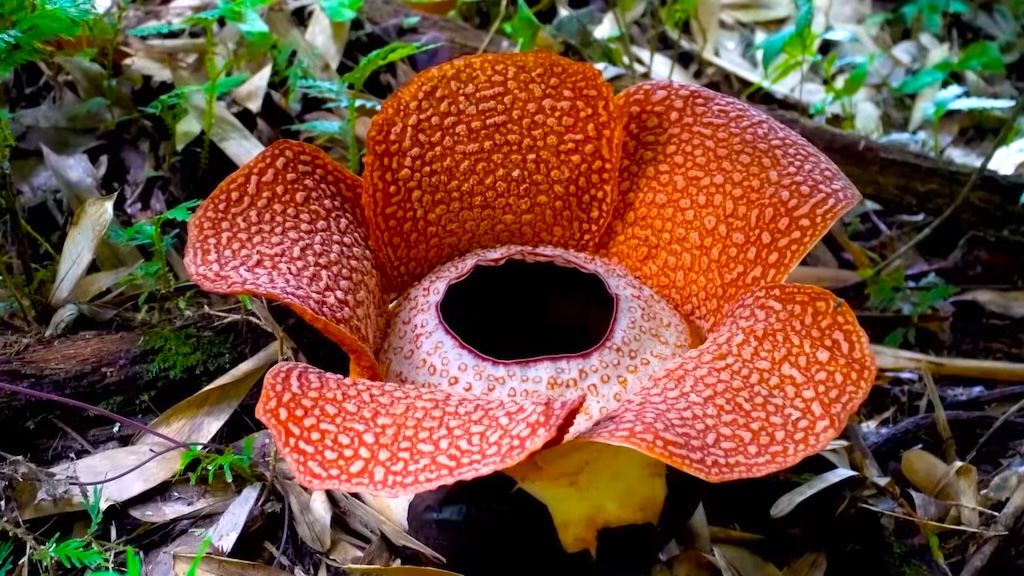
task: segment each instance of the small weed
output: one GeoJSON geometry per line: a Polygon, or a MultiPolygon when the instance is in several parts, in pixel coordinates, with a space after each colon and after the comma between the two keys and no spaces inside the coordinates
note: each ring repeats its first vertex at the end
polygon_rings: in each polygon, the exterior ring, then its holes
{"type": "Polygon", "coordinates": [[[125,284],[141,286],[142,290],[140,304],[152,290],[162,291],[172,289],[175,283],[175,277],[167,262],[166,255],[178,230],[165,234],[162,228],[166,222],[185,222],[192,216],[192,211],[200,202],[190,201],[181,204],[164,213],[134,224],[127,228],[111,230],[110,236],[113,241],[120,244],[145,248],[152,254],[151,259],[143,263],[124,280],[125,284]]]}
{"type": "MultiPolygon", "coordinates": [[[[867,281],[866,291],[869,297],[868,306],[878,311],[896,313],[910,316],[914,324],[920,316],[935,310],[937,306],[956,293],[957,289],[932,272],[917,282],[907,280],[902,268],[871,277],[867,281]]],[[[916,327],[912,326],[898,328],[887,336],[885,344],[889,346],[899,346],[905,339],[913,344],[916,340],[916,327]]]]}
{"type": "Polygon", "coordinates": [[[206,473],[208,483],[213,483],[218,472],[222,472],[226,482],[233,482],[235,474],[251,479],[251,468],[253,449],[253,440],[251,436],[244,439],[242,454],[235,454],[231,448],[226,448],[222,454],[214,454],[202,451],[192,445],[183,455],[179,469],[182,472],[194,462],[198,462],[196,469],[189,474],[190,484],[195,485],[201,474],[206,473]]]}

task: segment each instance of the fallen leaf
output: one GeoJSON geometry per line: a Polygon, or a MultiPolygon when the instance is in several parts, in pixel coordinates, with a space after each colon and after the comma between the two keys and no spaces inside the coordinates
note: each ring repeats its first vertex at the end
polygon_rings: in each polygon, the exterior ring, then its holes
{"type": "Polygon", "coordinates": [[[845,468],[836,468],[816,476],[807,482],[800,485],[780,497],[772,506],[770,510],[771,517],[777,518],[788,514],[806,499],[831,486],[846,479],[859,475],[856,471],[845,468]]]}
{"type": "Polygon", "coordinates": [[[319,3],[314,3],[309,7],[310,13],[304,37],[311,47],[315,49],[331,68],[336,69],[341,62],[350,27],[349,22],[332,22],[319,3]]]}
{"type": "Polygon", "coordinates": [[[246,486],[241,493],[231,504],[208,533],[212,549],[222,554],[228,554],[234,547],[252,513],[264,484],[258,482],[246,486]]]}
{"type": "Polygon", "coordinates": [[[232,92],[232,98],[240,105],[253,112],[258,114],[262,108],[263,103],[268,90],[269,82],[271,78],[272,64],[268,63],[252,76],[232,92]]]}
{"type": "MultiPolygon", "coordinates": [[[[256,354],[233,368],[188,398],[174,405],[151,422],[149,427],[168,436],[178,439],[199,442],[209,441],[236,409],[252,387],[279,357],[279,342],[273,341],[256,354]]],[[[142,434],[134,440],[137,445],[164,444],[163,440],[148,434],[142,434]]]]}
{"type": "Polygon", "coordinates": [[[109,196],[87,199],[76,212],[64,243],[58,263],[55,279],[49,298],[50,305],[56,308],[68,302],[77,285],[87,271],[95,256],[97,247],[107,231],[113,218],[113,205],[116,199],[116,193],[109,196]]]}
{"type": "Polygon", "coordinates": [[[322,490],[311,493],[294,481],[279,479],[277,484],[283,492],[291,508],[291,515],[292,522],[301,540],[318,552],[326,552],[331,546],[331,518],[329,506],[325,512],[322,504],[313,500],[315,494],[323,495],[322,490]]]}
{"type": "Polygon", "coordinates": [[[973,301],[994,312],[1016,318],[1024,318],[1024,291],[1002,291],[987,289],[977,289],[955,295],[949,298],[947,302],[964,301],[973,301]]]}
{"type": "Polygon", "coordinates": [[[782,572],[782,576],[824,576],[828,567],[827,554],[823,551],[807,552],[785,568],[782,572]]]}
{"type": "Polygon", "coordinates": [[[79,303],[85,303],[90,301],[97,295],[114,286],[133,272],[141,262],[131,265],[109,270],[105,270],[87,275],[80,280],[77,284],[69,297],[69,301],[79,303]]]}
{"type": "Polygon", "coordinates": [[[199,555],[188,553],[173,553],[173,572],[178,576],[295,576],[290,572],[254,562],[240,560],[208,554],[199,555]],[[192,565],[196,565],[196,571],[192,572],[192,565]]]}
{"type": "Polygon", "coordinates": [[[713,547],[717,558],[726,561],[737,576],[781,576],[779,569],[772,564],[747,549],[737,546],[726,544],[717,544],[713,547]]]}
{"type": "Polygon", "coordinates": [[[719,572],[715,566],[715,563],[711,560],[703,553],[697,550],[685,550],[669,560],[669,572],[670,576],[718,576],[719,572]]]}
{"type": "Polygon", "coordinates": [[[948,464],[925,450],[919,449],[912,449],[903,453],[901,461],[901,470],[905,477],[918,489],[924,493],[945,502],[963,505],[958,508],[963,524],[976,529],[980,525],[977,469],[972,465],[958,461],[948,464]]]}
{"type": "MultiPolygon", "coordinates": [[[[228,109],[224,102],[218,100],[214,105],[214,117],[209,137],[227,156],[239,166],[244,165],[264,149],[263,145],[228,109]]],[[[189,113],[199,119],[203,118],[206,111],[206,99],[200,94],[192,94],[186,101],[189,113]]]]}
{"type": "MultiPolygon", "coordinates": [[[[404,508],[405,512],[400,515],[401,522],[396,522],[382,514],[372,506],[342,491],[332,490],[331,493],[342,512],[343,517],[352,525],[358,525],[370,537],[374,537],[378,533],[382,534],[395,545],[405,547],[420,552],[426,557],[443,564],[446,559],[414,538],[407,533],[407,515],[410,498],[404,501],[404,508]]],[[[365,498],[369,495],[359,495],[365,498]]]]}

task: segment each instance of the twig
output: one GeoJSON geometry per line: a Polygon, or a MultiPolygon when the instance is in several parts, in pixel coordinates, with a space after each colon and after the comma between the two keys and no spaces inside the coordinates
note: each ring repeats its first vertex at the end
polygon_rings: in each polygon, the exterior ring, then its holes
{"type": "Polygon", "coordinates": [[[80,444],[84,448],[88,451],[93,454],[97,453],[96,448],[89,443],[85,438],[59,420],[51,417],[51,421],[56,425],[62,429],[80,444]]]}
{"type": "Polygon", "coordinates": [[[1024,407],[1024,400],[1021,400],[1004,412],[999,418],[978,442],[965,459],[965,462],[970,462],[978,452],[982,446],[1001,425],[1012,417],[1024,407]]]}
{"type": "Polygon", "coordinates": [[[477,50],[477,54],[481,54],[489,46],[495,35],[497,30],[501,24],[506,12],[507,0],[501,0],[500,4],[499,13],[495,21],[490,28],[486,37],[477,50]]]}
{"type": "Polygon", "coordinates": [[[1017,102],[1009,117],[982,162],[972,174],[970,178],[954,200],[945,211],[915,237],[905,244],[892,255],[871,271],[867,277],[872,277],[888,269],[910,250],[941,226],[966,199],[980,177],[986,172],[987,168],[995,153],[1008,136],[1015,123],[1015,119],[1024,109],[1024,95],[1018,97],[1017,102]]]}
{"type": "MultiPolygon", "coordinates": [[[[1024,511],[1024,481],[1018,485],[994,523],[995,528],[1006,533],[1012,529],[1024,511]]],[[[998,537],[992,537],[970,555],[959,576],[976,576],[980,574],[999,545],[1001,541],[998,537]]]]}

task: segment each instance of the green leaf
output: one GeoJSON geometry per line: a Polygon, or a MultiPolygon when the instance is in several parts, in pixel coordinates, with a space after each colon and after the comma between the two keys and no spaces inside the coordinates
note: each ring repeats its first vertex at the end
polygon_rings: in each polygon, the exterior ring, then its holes
{"type": "Polygon", "coordinates": [[[787,27],[767,37],[756,46],[763,50],[761,62],[765,73],[769,70],[771,66],[782,52],[790,39],[796,32],[795,28],[791,27],[787,27]]]}
{"type": "Polygon", "coordinates": [[[897,92],[904,94],[915,94],[933,84],[943,82],[948,75],[948,70],[945,66],[937,65],[919,70],[909,77],[905,78],[896,88],[897,92]]]}
{"type": "Polygon", "coordinates": [[[200,202],[199,200],[192,200],[181,203],[158,217],[164,220],[170,220],[182,222],[188,221],[191,216],[194,209],[199,206],[200,202]]]}
{"type": "Polygon", "coordinates": [[[333,22],[348,22],[357,18],[364,5],[364,0],[320,0],[320,4],[328,18],[333,22]]]}
{"type": "Polygon", "coordinates": [[[1005,73],[1005,67],[1003,56],[997,44],[989,41],[977,41],[964,48],[956,65],[956,69],[964,71],[1005,73]]]}
{"type": "Polygon", "coordinates": [[[13,557],[11,553],[14,547],[12,543],[7,541],[0,541],[0,576],[6,576],[13,565],[13,557]]]}
{"type": "Polygon", "coordinates": [[[517,0],[517,8],[515,13],[510,20],[502,25],[503,29],[509,38],[517,42],[517,49],[520,51],[527,51],[533,49],[542,26],[524,0],[517,0]]]}
{"type": "Polygon", "coordinates": [[[394,42],[373,51],[361,60],[354,69],[341,76],[341,81],[350,84],[357,90],[362,90],[363,86],[369,75],[379,68],[421,52],[435,48],[441,44],[422,45],[418,43],[394,42]]]}
{"type": "Polygon", "coordinates": [[[307,122],[291,125],[287,127],[297,131],[305,132],[314,136],[345,136],[348,130],[347,123],[343,121],[325,120],[315,120],[307,122]]]}
{"type": "Polygon", "coordinates": [[[867,79],[869,70],[868,61],[865,60],[853,68],[845,80],[843,86],[837,92],[838,95],[845,97],[852,97],[863,86],[867,79]]]}

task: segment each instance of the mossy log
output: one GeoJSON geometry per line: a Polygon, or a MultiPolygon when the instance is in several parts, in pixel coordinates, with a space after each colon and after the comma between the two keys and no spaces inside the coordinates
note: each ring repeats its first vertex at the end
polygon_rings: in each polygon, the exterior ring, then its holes
{"type": "MultiPolygon", "coordinates": [[[[238,363],[267,341],[267,335],[251,328],[243,330],[240,322],[213,327],[181,327],[142,331],[92,331],[46,339],[30,335],[0,335],[0,382],[54,395],[106,409],[125,417],[144,422],[153,419],[159,411],[188,396],[238,363]]],[[[55,457],[82,450],[87,442],[94,446],[113,439],[116,434],[134,434],[134,430],[118,430],[110,420],[74,406],[0,389],[0,451],[27,455],[45,451],[55,457]]]]}

